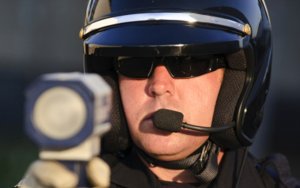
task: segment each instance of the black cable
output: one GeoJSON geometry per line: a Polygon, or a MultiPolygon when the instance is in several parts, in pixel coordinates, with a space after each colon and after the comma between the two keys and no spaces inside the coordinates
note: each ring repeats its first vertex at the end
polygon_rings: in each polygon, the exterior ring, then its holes
{"type": "Polygon", "coordinates": [[[246,147],[243,153],[243,157],[241,165],[238,172],[238,176],[236,180],[235,188],[239,188],[240,181],[242,174],[242,173],[244,169],[245,164],[248,152],[248,147],[246,147]]]}

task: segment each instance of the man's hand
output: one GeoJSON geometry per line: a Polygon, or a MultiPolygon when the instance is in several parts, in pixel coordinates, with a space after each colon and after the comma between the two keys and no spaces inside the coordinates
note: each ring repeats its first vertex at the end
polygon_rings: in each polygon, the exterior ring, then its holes
{"type": "Polygon", "coordinates": [[[102,188],[109,187],[110,183],[110,167],[101,159],[96,157],[91,160],[90,161],[87,166],[87,175],[89,179],[91,184],[99,188],[102,188]]]}
{"type": "MultiPolygon", "coordinates": [[[[78,181],[79,179],[75,173],[69,170],[63,165],[59,162],[53,161],[38,160],[31,164],[23,179],[16,187],[25,188],[43,188],[47,187],[64,188],[73,188],[77,187],[78,181]]],[[[95,187],[104,188],[109,187],[110,177],[110,170],[108,165],[104,161],[99,158],[95,157],[88,162],[86,169],[87,175],[89,179],[91,184],[95,187]]]]}

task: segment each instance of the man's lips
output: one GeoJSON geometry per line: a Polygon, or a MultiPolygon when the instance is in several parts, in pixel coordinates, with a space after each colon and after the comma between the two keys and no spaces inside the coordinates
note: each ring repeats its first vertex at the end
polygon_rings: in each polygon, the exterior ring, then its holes
{"type": "Polygon", "coordinates": [[[149,120],[150,119],[151,121],[155,112],[152,112],[148,114],[142,119],[145,120],[149,120]]]}
{"type": "Polygon", "coordinates": [[[149,113],[143,118],[141,122],[142,122],[146,123],[143,125],[151,126],[151,129],[155,132],[152,132],[158,135],[163,135],[167,136],[167,135],[171,134],[171,132],[163,130],[160,129],[155,126],[153,122],[153,116],[156,111],[149,113]]]}

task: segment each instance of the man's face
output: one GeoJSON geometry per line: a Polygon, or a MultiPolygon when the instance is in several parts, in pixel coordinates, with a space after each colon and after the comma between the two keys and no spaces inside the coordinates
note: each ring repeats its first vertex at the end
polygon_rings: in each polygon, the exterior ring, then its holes
{"type": "Polygon", "coordinates": [[[135,144],[151,156],[161,160],[176,160],[181,159],[189,155],[205,142],[208,137],[206,134],[184,131],[174,133],[160,130],[154,127],[152,119],[153,113],[162,108],[178,111],[184,113],[184,122],[191,124],[205,126],[211,126],[212,119],[215,105],[222,81],[224,73],[224,69],[219,69],[213,72],[192,78],[182,79],[172,78],[164,65],[158,65],[155,69],[152,75],[149,79],[134,79],[119,75],[120,91],[124,109],[132,139],[135,144]]]}

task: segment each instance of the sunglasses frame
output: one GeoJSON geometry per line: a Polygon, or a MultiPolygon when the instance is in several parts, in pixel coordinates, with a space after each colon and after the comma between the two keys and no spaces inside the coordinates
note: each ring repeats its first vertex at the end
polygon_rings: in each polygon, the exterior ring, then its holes
{"type": "MultiPolygon", "coordinates": [[[[115,71],[119,74],[130,78],[139,79],[146,79],[151,77],[153,73],[156,66],[161,65],[165,66],[172,78],[191,78],[203,75],[214,71],[220,68],[226,68],[227,66],[225,59],[223,56],[211,56],[207,57],[187,56],[177,56],[175,57],[119,57],[115,59],[114,63],[114,67],[115,71]],[[129,71],[125,72],[121,68],[121,64],[123,64],[124,60],[134,60],[132,59],[136,60],[139,59],[141,64],[144,64],[149,66],[149,69],[146,74],[147,75],[141,75],[135,74],[137,75],[128,74],[129,71]],[[175,66],[174,60],[178,63],[183,65],[189,63],[182,63],[183,59],[184,61],[191,60],[191,58],[194,58],[194,64],[196,59],[200,62],[196,62],[198,65],[203,64],[203,66],[207,65],[207,69],[201,69],[198,73],[192,72],[192,70],[196,70],[191,67],[190,67],[191,72],[190,70],[189,74],[183,75],[179,75],[178,72],[183,70],[179,69],[177,73],[174,69],[174,64],[175,66]],[[150,67],[149,65],[149,61],[151,58],[151,65],[150,67]],[[146,64],[145,61],[147,58],[148,62],[146,64]],[[173,68],[172,66],[173,63],[173,68]]],[[[191,62],[189,65],[191,66],[191,62]]]]}

